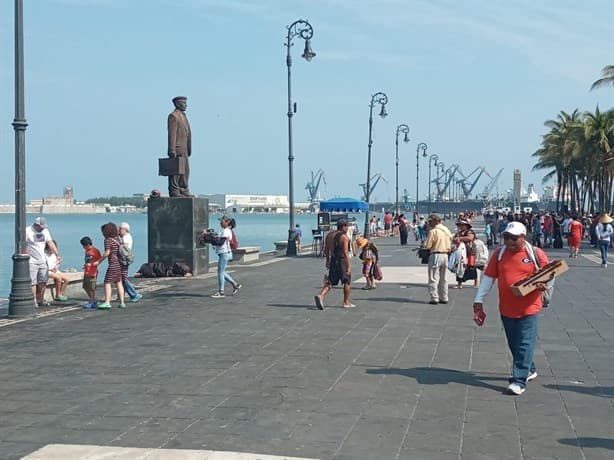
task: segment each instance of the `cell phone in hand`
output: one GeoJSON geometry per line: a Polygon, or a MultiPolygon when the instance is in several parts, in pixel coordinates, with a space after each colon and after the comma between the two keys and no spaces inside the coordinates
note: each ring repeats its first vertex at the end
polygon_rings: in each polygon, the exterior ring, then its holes
{"type": "Polygon", "coordinates": [[[484,323],[486,318],[486,314],[483,310],[479,310],[475,312],[474,313],[473,321],[479,326],[482,326],[484,323]]]}

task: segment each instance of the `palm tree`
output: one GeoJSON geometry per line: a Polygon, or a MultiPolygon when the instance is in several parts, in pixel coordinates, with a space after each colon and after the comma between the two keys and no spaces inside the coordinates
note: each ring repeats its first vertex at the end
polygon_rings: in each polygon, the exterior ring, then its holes
{"type": "Polygon", "coordinates": [[[602,70],[602,78],[599,79],[592,84],[590,90],[607,86],[614,86],[614,65],[606,65],[602,70]]]}

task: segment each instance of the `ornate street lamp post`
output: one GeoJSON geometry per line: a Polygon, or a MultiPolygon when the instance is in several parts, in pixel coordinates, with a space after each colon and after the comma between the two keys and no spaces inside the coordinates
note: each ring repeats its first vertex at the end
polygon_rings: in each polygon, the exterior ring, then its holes
{"type": "Polygon", "coordinates": [[[399,203],[399,177],[398,173],[399,159],[399,135],[404,132],[404,137],[403,141],[408,144],[409,140],[408,135],[409,131],[409,127],[405,124],[401,124],[397,126],[395,142],[396,158],[396,190],[395,211],[398,216],[400,212],[399,203]]]}
{"type": "Polygon", "coordinates": [[[437,177],[437,200],[438,204],[437,208],[439,213],[440,213],[440,203],[439,203],[442,199],[443,198],[440,190],[441,190],[440,184],[441,176],[444,173],[445,169],[445,163],[441,161],[436,165],[437,177]]]}
{"type": "Polygon", "coordinates": [[[417,145],[416,158],[416,213],[419,214],[419,210],[418,206],[419,200],[419,153],[421,149],[423,153],[423,157],[427,156],[426,152],[428,147],[426,143],[422,142],[417,145]]]}
{"type": "Polygon", "coordinates": [[[431,194],[431,167],[433,163],[437,168],[438,155],[434,154],[429,155],[428,167],[429,165],[428,187],[428,206],[427,213],[431,213],[431,199],[432,201],[431,194]]]}
{"type": "Polygon", "coordinates": [[[381,109],[379,114],[381,118],[385,118],[387,114],[385,107],[388,102],[388,98],[386,94],[382,92],[378,92],[374,94],[373,93],[370,104],[369,127],[368,152],[367,175],[365,199],[367,203],[367,210],[365,213],[365,220],[364,233],[365,237],[368,237],[369,223],[369,219],[371,184],[370,185],[371,177],[371,151],[373,142],[372,139],[373,110],[375,103],[380,104],[381,109]]]}
{"type": "Polygon", "coordinates": [[[25,253],[26,249],[25,222],[26,215],[25,196],[25,134],[27,123],[25,118],[24,97],[24,70],[23,47],[23,0],[15,0],[15,117],[12,124],[15,132],[15,253],[13,257],[13,272],[11,284],[11,291],[9,297],[9,316],[15,318],[31,316],[35,313],[33,296],[29,271],[29,256],[25,253]]]}
{"type": "Polygon", "coordinates": [[[300,19],[294,22],[288,27],[286,47],[287,47],[287,56],[286,60],[287,66],[288,109],[287,113],[288,119],[288,150],[289,172],[289,226],[286,256],[293,256],[297,255],[297,250],[294,235],[295,230],[294,217],[294,189],[293,166],[294,157],[293,152],[292,119],[294,113],[292,105],[291,86],[291,68],[292,62],[290,50],[292,45],[292,39],[297,36],[305,40],[305,48],[302,57],[309,62],[316,54],[312,51],[310,41],[313,35],[313,31],[312,27],[308,21],[300,19]]]}

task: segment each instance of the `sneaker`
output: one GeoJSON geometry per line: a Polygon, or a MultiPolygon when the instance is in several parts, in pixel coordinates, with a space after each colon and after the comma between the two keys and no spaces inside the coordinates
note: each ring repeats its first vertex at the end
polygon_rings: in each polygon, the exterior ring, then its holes
{"type": "Polygon", "coordinates": [[[225,296],[223,292],[217,292],[214,294],[210,296],[213,298],[225,298],[225,296]]]}
{"type": "Polygon", "coordinates": [[[99,309],[111,309],[111,305],[108,303],[104,302],[97,305],[98,310],[99,309]]]}
{"type": "Polygon", "coordinates": [[[343,308],[354,308],[357,306],[354,304],[349,303],[351,304],[343,304],[343,308]]]}
{"type": "Polygon", "coordinates": [[[438,303],[443,304],[447,304],[448,302],[448,300],[439,300],[438,303]]]}
{"type": "Polygon", "coordinates": [[[137,294],[137,295],[131,298],[130,301],[134,303],[138,302],[139,300],[143,298],[143,295],[141,294],[137,294]]]}
{"type": "Polygon", "coordinates": [[[83,306],[84,309],[92,309],[96,308],[96,305],[92,303],[89,303],[89,302],[84,305],[83,306]]]}
{"type": "Polygon", "coordinates": [[[510,384],[507,388],[508,392],[513,394],[516,395],[520,395],[524,393],[526,389],[519,384],[514,382],[510,384]]]}
{"type": "Polygon", "coordinates": [[[232,294],[233,296],[237,294],[238,292],[242,287],[242,286],[243,285],[239,284],[238,283],[236,287],[233,287],[233,291],[232,294]]]}
{"type": "Polygon", "coordinates": [[[533,371],[532,373],[531,371],[527,377],[527,382],[535,379],[537,376],[538,375],[536,371],[533,371]]]}
{"type": "Polygon", "coordinates": [[[428,302],[430,303],[428,304],[435,305],[436,305],[440,302],[437,300],[432,300],[428,302]]]}
{"type": "Polygon", "coordinates": [[[315,298],[314,299],[316,307],[320,310],[324,310],[324,306],[322,298],[318,295],[317,295],[313,297],[315,298]]]}
{"type": "Polygon", "coordinates": [[[123,309],[125,309],[126,308],[126,304],[124,303],[120,303],[118,306],[118,308],[123,309]]]}

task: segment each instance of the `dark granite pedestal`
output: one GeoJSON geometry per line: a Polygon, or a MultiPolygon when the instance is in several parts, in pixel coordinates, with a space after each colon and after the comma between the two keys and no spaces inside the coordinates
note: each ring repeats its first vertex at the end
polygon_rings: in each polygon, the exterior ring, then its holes
{"type": "Polygon", "coordinates": [[[202,231],[208,228],[208,200],[201,198],[160,197],[148,200],[148,262],[162,262],[166,264],[172,264],[176,262],[182,262],[188,264],[193,270],[194,275],[202,274],[208,272],[208,246],[198,247],[198,239],[202,231]]]}

